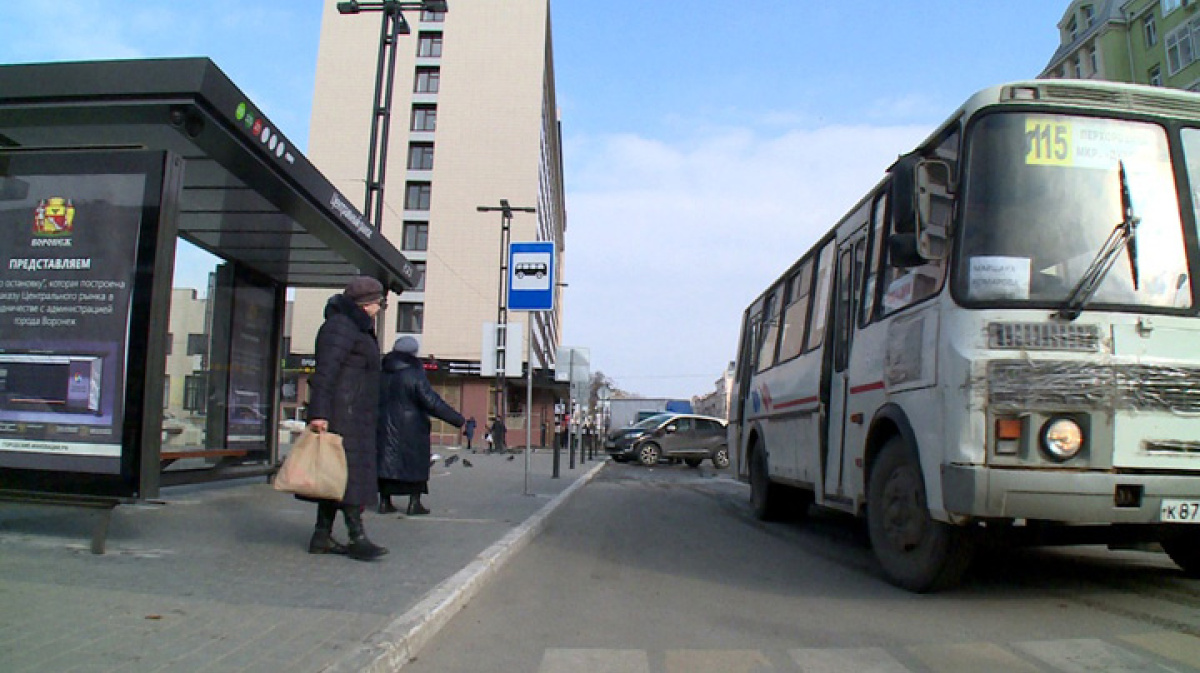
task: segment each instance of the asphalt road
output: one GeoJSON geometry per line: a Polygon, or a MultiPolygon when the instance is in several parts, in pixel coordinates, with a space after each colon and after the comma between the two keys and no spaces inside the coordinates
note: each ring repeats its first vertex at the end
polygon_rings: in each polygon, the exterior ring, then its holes
{"type": "Polygon", "coordinates": [[[545,529],[404,670],[413,672],[498,671],[575,672],[932,671],[1200,671],[1200,581],[1186,579],[1163,554],[1087,548],[989,551],[957,589],[934,595],[912,595],[887,584],[873,558],[862,525],[842,516],[818,513],[803,523],[764,524],[752,518],[748,487],[707,465],[698,469],[610,464],[551,517],[545,529]]]}

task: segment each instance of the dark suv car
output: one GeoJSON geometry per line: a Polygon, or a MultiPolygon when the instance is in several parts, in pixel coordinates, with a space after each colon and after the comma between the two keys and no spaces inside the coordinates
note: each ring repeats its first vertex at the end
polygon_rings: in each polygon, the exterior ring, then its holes
{"type": "Polygon", "coordinates": [[[691,467],[698,467],[704,459],[711,460],[716,468],[726,468],[729,464],[725,421],[716,418],[691,414],[663,413],[647,418],[628,427],[613,431],[606,437],[605,450],[616,462],[626,462],[635,459],[644,465],[651,466],[664,459],[682,460],[691,467]]]}

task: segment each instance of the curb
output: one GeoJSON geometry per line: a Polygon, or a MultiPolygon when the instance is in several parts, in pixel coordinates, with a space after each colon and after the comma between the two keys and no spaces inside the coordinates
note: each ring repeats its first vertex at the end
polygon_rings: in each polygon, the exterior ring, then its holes
{"type": "Polygon", "coordinates": [[[478,555],[472,562],[437,586],[415,605],[368,639],[359,647],[323,670],[327,673],[390,673],[403,667],[474,597],[493,576],[543,528],[548,517],[578,489],[590,481],[608,461],[602,461],[593,467],[524,522],[478,555]]]}

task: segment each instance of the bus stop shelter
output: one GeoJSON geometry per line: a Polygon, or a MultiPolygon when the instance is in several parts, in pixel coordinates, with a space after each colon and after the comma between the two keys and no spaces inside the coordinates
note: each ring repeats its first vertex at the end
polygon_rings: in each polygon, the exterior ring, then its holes
{"type": "Polygon", "coordinates": [[[417,271],[213,62],[205,58],[0,65],[0,494],[75,499],[154,498],[164,484],[269,472],[277,462],[278,395],[287,286],[341,288],[354,275],[372,275],[397,294],[416,285],[417,271]],[[205,350],[207,414],[204,443],[188,455],[163,450],[163,392],[175,253],[181,238],[221,259],[208,290],[210,340],[205,350]],[[218,470],[168,471],[164,467],[185,457],[201,457],[218,470]]]}

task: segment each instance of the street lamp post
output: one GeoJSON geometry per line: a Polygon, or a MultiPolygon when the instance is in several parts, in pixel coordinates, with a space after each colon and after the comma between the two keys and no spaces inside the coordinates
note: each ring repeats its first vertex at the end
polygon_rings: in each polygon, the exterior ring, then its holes
{"type": "Polygon", "coordinates": [[[358,14],[364,12],[381,12],[383,16],[381,27],[379,50],[376,72],[364,211],[370,225],[377,229],[381,227],[383,215],[384,191],[392,98],[394,83],[396,48],[399,35],[412,33],[401,11],[408,9],[445,13],[448,9],[446,0],[428,0],[405,2],[394,0],[385,0],[377,2],[360,2],[352,0],[337,3],[336,8],[340,14],[358,14]]]}
{"type": "Polygon", "coordinates": [[[497,211],[501,213],[500,272],[498,288],[498,307],[496,337],[496,387],[497,391],[496,408],[497,416],[502,419],[506,416],[506,387],[507,349],[507,307],[505,299],[505,290],[507,271],[507,250],[509,242],[513,212],[524,212],[533,213],[537,210],[532,207],[512,207],[506,199],[500,199],[500,206],[477,206],[478,212],[493,212],[497,211]]]}

